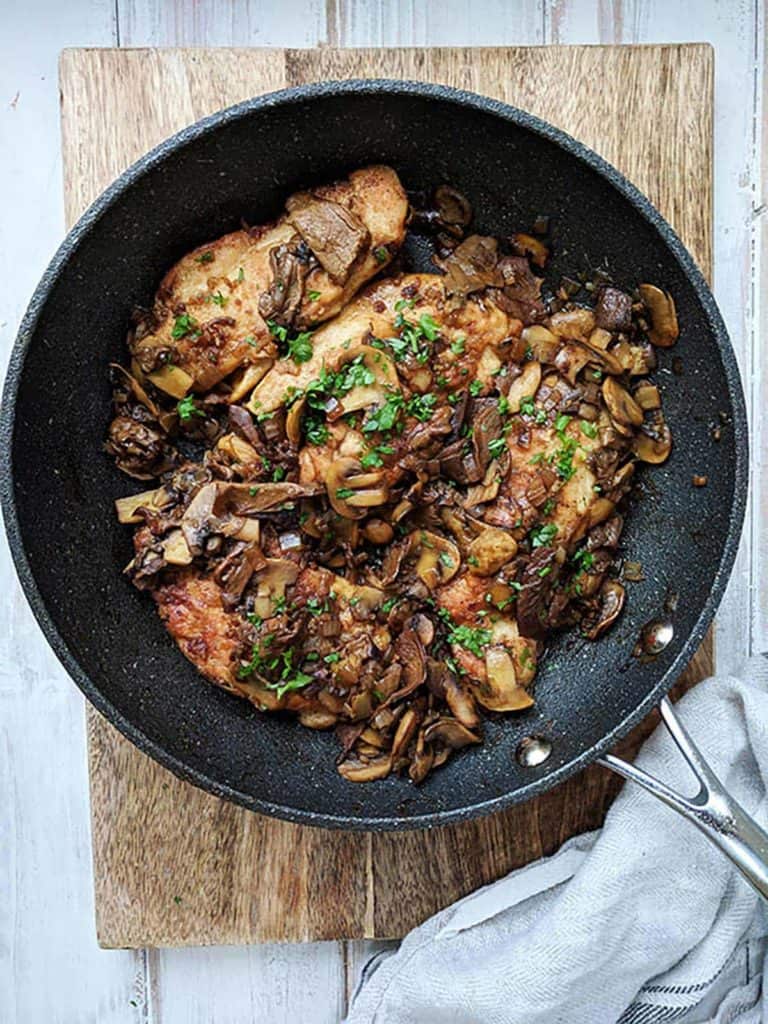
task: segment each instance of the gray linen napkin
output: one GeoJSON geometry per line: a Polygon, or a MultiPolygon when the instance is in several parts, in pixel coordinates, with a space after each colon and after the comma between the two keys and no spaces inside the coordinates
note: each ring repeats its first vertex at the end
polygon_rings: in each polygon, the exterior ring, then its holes
{"type": "MultiPolygon", "coordinates": [[[[753,1024],[763,1020],[768,1004],[763,978],[768,917],[762,903],[726,860],[693,826],[633,784],[627,784],[611,809],[602,830],[573,839],[555,855],[520,870],[449,907],[409,934],[395,953],[380,955],[365,969],[347,1019],[350,1024],[652,1024],[663,1021],[753,1024]]],[[[711,677],[684,697],[677,706],[682,720],[727,788],[765,828],[768,817],[768,661],[754,658],[739,677],[711,677]]],[[[670,737],[660,726],[645,744],[636,762],[687,793],[697,788],[670,737]]]]}

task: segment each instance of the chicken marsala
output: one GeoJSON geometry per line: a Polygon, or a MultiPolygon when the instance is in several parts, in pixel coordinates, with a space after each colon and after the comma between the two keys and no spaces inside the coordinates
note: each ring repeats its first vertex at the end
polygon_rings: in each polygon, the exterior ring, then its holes
{"type": "Polygon", "coordinates": [[[158,486],[116,502],[119,521],[135,525],[135,556],[125,571],[137,587],[150,591],[171,636],[205,677],[266,711],[293,711],[307,728],[336,729],[340,745],[338,772],[351,781],[369,781],[402,771],[417,783],[459,748],[481,742],[483,712],[519,712],[533,705],[532,684],[544,643],[552,631],[577,625],[590,640],[599,637],[619,616],[626,596],[615,572],[623,505],[637,462],[663,463],[672,444],[652,375],[657,347],[673,345],[679,332],[673,299],[658,287],[642,283],[632,296],[605,279],[562,282],[545,303],[541,275],[550,254],[542,236],[520,234],[502,240],[467,233],[472,214],[467,200],[446,185],[436,189],[431,210],[412,213],[395,171],[380,166],[354,171],[347,180],[291,196],[278,222],[223,236],[185,256],[163,279],[150,312],[138,315],[128,339],[130,365],[113,369],[115,413],[106,447],[124,473],[158,486]],[[434,237],[434,273],[389,271],[411,225],[434,237]]]}

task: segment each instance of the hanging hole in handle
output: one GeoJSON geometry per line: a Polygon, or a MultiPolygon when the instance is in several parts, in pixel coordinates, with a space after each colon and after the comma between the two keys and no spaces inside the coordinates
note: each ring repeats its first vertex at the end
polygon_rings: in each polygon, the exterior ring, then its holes
{"type": "Polygon", "coordinates": [[[550,740],[540,735],[532,735],[524,738],[518,745],[515,756],[520,765],[527,768],[536,767],[544,763],[550,756],[552,752],[552,744],[550,740]]]}

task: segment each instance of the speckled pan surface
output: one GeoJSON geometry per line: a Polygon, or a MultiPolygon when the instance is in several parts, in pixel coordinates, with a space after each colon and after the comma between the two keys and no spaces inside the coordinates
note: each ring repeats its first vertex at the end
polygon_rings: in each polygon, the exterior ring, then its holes
{"type": "Polygon", "coordinates": [[[652,206],[617,171],[566,135],[522,111],[447,87],[383,81],[309,85],[252,100],[212,116],[168,140],[127,171],[100,197],[66,238],[38,287],[21,326],[6,380],[2,418],[2,498],[7,531],[22,585],[51,646],[87,697],[134,743],[181,777],[254,810],[309,824],[347,828],[414,828],[485,814],[553,786],[607,749],[649,710],[685,666],[712,619],[735,557],[747,489],[747,426],[736,362],[714,300],[688,253],[652,206]],[[291,192],[377,160],[394,165],[409,190],[449,181],[472,199],[478,229],[499,235],[528,227],[539,213],[554,219],[554,278],[589,265],[606,265],[619,285],[630,287],[644,279],[664,284],[675,296],[682,330],[676,349],[661,354],[659,380],[675,446],[669,462],[644,477],[624,531],[623,551],[643,565],[646,580],[632,586],[620,625],[594,646],[567,634],[553,645],[536,681],[536,705],[530,712],[487,722],[485,746],[456,756],[418,788],[396,777],[366,786],[347,784],[334,769],[335,737],[304,730],[288,718],[263,716],[247,704],[204,683],[166,635],[150,599],[132,588],[120,572],[130,556],[130,534],[114,521],[113,498],[137,490],[100,451],[109,414],[108,363],[121,357],[130,310],[149,301],[164,270],[186,250],[247,220],[255,224],[274,215],[291,192]],[[656,615],[670,590],[678,594],[674,642],[656,661],[643,664],[630,654],[642,624],[656,615]],[[539,768],[521,769],[513,755],[521,737],[540,731],[553,739],[553,756],[539,768]],[[708,426],[723,413],[727,419],[719,445],[711,442],[708,426]],[[705,471],[709,486],[693,489],[690,476],[705,471]],[[683,375],[671,373],[672,357],[682,359],[683,375]]]}

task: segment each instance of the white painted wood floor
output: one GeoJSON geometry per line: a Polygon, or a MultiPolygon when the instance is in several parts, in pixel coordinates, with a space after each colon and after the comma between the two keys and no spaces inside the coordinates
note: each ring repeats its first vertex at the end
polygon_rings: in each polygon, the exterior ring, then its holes
{"type": "MultiPolygon", "coordinates": [[[[145,46],[484,45],[709,41],[716,51],[715,290],[740,361],[752,423],[752,491],[740,556],[717,622],[717,654],[719,670],[735,670],[747,654],[768,649],[768,515],[768,450],[762,412],[768,401],[767,346],[760,343],[768,321],[760,274],[768,259],[765,170],[768,160],[763,124],[765,68],[764,37],[765,11],[759,0],[331,0],[174,0],[0,0],[0,281],[0,339],[3,367],[29,296],[63,234],[57,71],[58,51],[67,46],[145,46]]],[[[0,1023],[7,1024],[278,1024],[337,1022],[343,1015],[360,965],[374,946],[364,942],[161,951],[101,951],[94,938],[83,700],[47,647],[20,592],[4,542],[0,547],[0,572],[5,598],[0,609],[0,1023]]]]}

